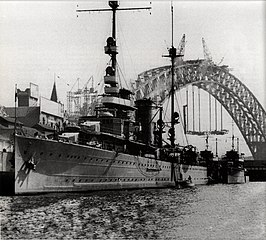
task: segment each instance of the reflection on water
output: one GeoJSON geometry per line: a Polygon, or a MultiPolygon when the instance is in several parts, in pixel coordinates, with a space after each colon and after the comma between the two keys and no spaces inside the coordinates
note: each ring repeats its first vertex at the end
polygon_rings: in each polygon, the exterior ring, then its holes
{"type": "Polygon", "coordinates": [[[248,184],[199,186],[189,189],[161,189],[107,192],[50,194],[42,195],[6,197],[0,197],[1,221],[1,239],[8,239],[266,239],[266,219],[265,215],[266,205],[266,183],[246,183],[248,184]]]}

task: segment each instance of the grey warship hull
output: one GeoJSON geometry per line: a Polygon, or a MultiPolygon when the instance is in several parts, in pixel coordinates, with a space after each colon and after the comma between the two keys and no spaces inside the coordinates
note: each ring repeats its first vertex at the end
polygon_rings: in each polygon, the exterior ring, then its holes
{"type": "Polygon", "coordinates": [[[101,190],[128,189],[174,187],[180,175],[184,180],[190,176],[195,184],[206,184],[208,180],[206,167],[190,165],[175,164],[174,171],[170,162],[162,161],[152,158],[130,155],[88,146],[52,140],[48,140],[21,136],[16,136],[15,167],[15,194],[32,193],[63,192],[71,192],[101,190]]]}

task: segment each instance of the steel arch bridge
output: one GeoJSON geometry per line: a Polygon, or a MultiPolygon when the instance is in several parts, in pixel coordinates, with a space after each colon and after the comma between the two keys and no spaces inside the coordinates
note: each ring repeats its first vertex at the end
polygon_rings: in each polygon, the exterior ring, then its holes
{"type": "MultiPolygon", "coordinates": [[[[227,111],[237,125],[247,144],[252,154],[255,159],[261,159],[262,147],[266,148],[266,112],[252,92],[238,79],[236,77],[229,73],[227,66],[219,66],[206,60],[192,60],[184,61],[180,58],[176,64],[174,84],[176,91],[188,85],[194,85],[206,91],[216,98],[227,111]]],[[[134,91],[137,99],[150,98],[154,100],[159,98],[162,103],[169,95],[171,87],[171,66],[164,66],[152,69],[151,69],[139,74],[134,91]]]]}

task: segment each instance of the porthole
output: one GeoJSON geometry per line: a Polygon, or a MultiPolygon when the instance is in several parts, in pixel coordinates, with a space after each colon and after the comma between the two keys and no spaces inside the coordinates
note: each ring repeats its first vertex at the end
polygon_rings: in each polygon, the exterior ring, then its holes
{"type": "Polygon", "coordinates": [[[79,182],[81,182],[81,179],[79,179],[79,182]]]}
{"type": "Polygon", "coordinates": [[[68,182],[68,179],[66,179],[65,182],[68,182]]]}
{"type": "Polygon", "coordinates": [[[60,159],[61,155],[60,153],[58,157],[59,157],[60,159]]]}
{"type": "Polygon", "coordinates": [[[28,153],[26,152],[28,151],[24,151],[24,154],[28,153]]]}
{"type": "Polygon", "coordinates": [[[74,178],[72,182],[75,182],[75,180],[74,178]]]}
{"type": "Polygon", "coordinates": [[[40,155],[43,155],[43,152],[40,152],[40,155]]]}
{"type": "Polygon", "coordinates": [[[50,153],[49,156],[52,156],[53,154],[54,153],[50,153]]]}

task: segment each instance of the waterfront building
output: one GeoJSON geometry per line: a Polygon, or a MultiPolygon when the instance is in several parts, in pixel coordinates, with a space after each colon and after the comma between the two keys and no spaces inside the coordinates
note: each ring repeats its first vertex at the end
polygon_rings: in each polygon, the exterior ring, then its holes
{"type": "Polygon", "coordinates": [[[11,118],[17,117],[17,120],[23,123],[27,127],[35,128],[36,129],[44,134],[48,134],[54,132],[55,130],[59,131],[63,129],[64,115],[64,105],[60,102],[57,101],[56,87],[54,83],[51,99],[46,98],[41,96],[40,98],[38,95],[38,86],[34,84],[30,83],[30,88],[25,89],[25,91],[17,90],[18,107],[5,107],[5,111],[7,115],[11,118]]]}

